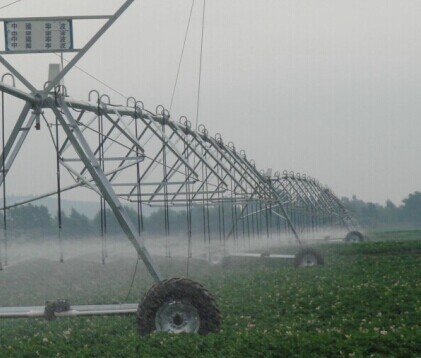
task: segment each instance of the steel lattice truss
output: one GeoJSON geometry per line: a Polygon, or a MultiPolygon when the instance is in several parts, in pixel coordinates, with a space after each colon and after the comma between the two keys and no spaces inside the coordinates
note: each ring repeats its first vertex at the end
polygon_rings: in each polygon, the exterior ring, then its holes
{"type": "MultiPolygon", "coordinates": [[[[192,206],[206,208],[208,214],[202,216],[210,244],[209,207],[223,208],[230,207],[232,229],[218,233],[223,244],[231,237],[238,239],[242,227],[242,235],[250,235],[250,222],[259,237],[265,230],[267,237],[273,230],[293,236],[302,250],[296,255],[276,255],[281,258],[292,258],[304,267],[322,263],[321,256],[310,249],[303,248],[301,233],[321,230],[341,225],[351,232],[356,226],[349,213],[331,190],[320,185],[316,180],[302,175],[286,172],[272,176],[257,169],[254,161],[249,159],[244,151],[238,150],[232,142],[225,142],[220,134],[211,136],[203,125],[194,130],[186,117],[176,120],[160,105],[154,113],[145,109],[142,102],[130,97],[124,105],[113,105],[109,96],[90,91],[87,102],[70,98],[61,81],[66,75],[135,0],[126,0],[114,14],[105,16],[78,16],[65,19],[105,19],[105,23],[82,48],[71,50],[77,54],[39,90],[1,55],[9,52],[0,52],[0,62],[10,72],[2,76],[0,83],[2,99],[3,139],[0,160],[0,184],[3,194],[4,241],[7,252],[6,214],[8,209],[57,194],[59,235],[61,231],[61,193],[83,186],[101,197],[101,224],[106,205],[111,209],[127,238],[155,281],[163,285],[167,284],[146,248],[140,225],[136,228],[123,204],[125,202],[137,203],[139,218],[142,205],[164,207],[166,232],[169,236],[169,207],[185,207],[187,217],[188,257],[191,258],[192,206]],[[56,155],[57,175],[57,188],[35,198],[6,206],[6,186],[12,167],[29,133],[35,129],[48,131],[56,155]],[[13,128],[6,141],[4,127],[4,94],[9,95],[24,102],[23,109],[13,122],[13,128]],[[17,81],[27,88],[23,91],[15,86],[17,81]],[[12,78],[12,85],[4,83],[7,76],[12,78]]],[[[61,315],[124,314],[137,312],[135,305],[79,306],[73,312],[68,303],[56,302],[52,306],[0,309],[0,317],[57,317],[61,315]]],[[[41,21],[40,18],[28,18],[24,21],[41,21]]],[[[219,211],[219,221],[226,219],[219,211]]],[[[47,49],[40,53],[58,52],[47,49]]],[[[52,22],[58,18],[42,18],[52,22]]],[[[24,51],[21,53],[35,53],[40,51],[24,51]]],[[[219,311],[215,308],[215,314],[219,320],[219,311]]],[[[204,297],[210,298],[206,290],[204,297]]],[[[2,266],[0,254],[0,271],[2,266]]]]}
{"type": "MultiPolygon", "coordinates": [[[[257,169],[253,160],[249,160],[244,151],[238,151],[232,142],[225,143],[220,134],[211,136],[203,125],[197,131],[193,130],[189,121],[184,116],[178,121],[172,120],[168,112],[160,105],[155,113],[145,110],[142,103],[130,97],[125,106],[111,105],[107,95],[101,96],[95,91],[90,92],[89,101],[78,101],[65,96],[65,87],[60,87],[48,98],[66,118],[71,118],[89,144],[99,166],[114,189],[116,196],[125,201],[136,202],[151,206],[176,206],[209,205],[214,206],[230,204],[242,209],[243,219],[249,214],[252,206],[259,205],[261,211],[274,213],[277,217],[286,221],[294,232],[296,226],[302,231],[304,226],[317,227],[327,225],[342,224],[349,230],[355,230],[356,226],[349,213],[332,191],[312,178],[290,172],[268,176],[257,169]]],[[[81,186],[86,187],[102,195],[87,165],[78,156],[68,137],[60,143],[58,139],[67,137],[58,123],[56,138],[52,135],[60,163],[74,179],[74,183],[60,190],[65,191],[81,186]]],[[[26,130],[17,132],[17,140],[10,144],[11,150],[5,165],[7,173],[30,129],[40,115],[48,122],[48,114],[43,112],[44,108],[28,113],[37,100],[3,83],[3,91],[19,95],[28,101],[19,119],[26,130]]],[[[56,190],[31,200],[55,194],[56,190]]]]}
{"type": "MultiPolygon", "coordinates": [[[[139,205],[164,206],[168,220],[169,207],[187,207],[187,216],[193,206],[231,206],[233,227],[224,237],[238,236],[237,224],[239,220],[248,220],[259,215],[266,216],[266,227],[269,234],[269,216],[273,214],[278,218],[277,231],[288,230],[301,247],[300,231],[313,230],[339,220],[351,231],[353,224],[349,214],[332,192],[306,177],[288,174],[269,176],[258,170],[252,160],[248,159],[244,151],[238,151],[233,143],[226,143],[219,134],[211,136],[203,125],[194,130],[185,116],[177,121],[171,118],[170,113],[161,106],[153,113],[145,109],[141,102],[129,97],[125,105],[113,105],[107,95],[101,95],[96,91],[91,91],[87,102],[69,98],[66,88],[60,82],[66,75],[135,0],[126,0],[113,15],[99,17],[107,20],[94,36],[83,46],[66,66],[39,90],[0,54],[0,62],[11,72],[3,76],[0,82],[1,95],[7,94],[24,101],[25,105],[16,121],[0,157],[0,184],[4,187],[4,182],[31,128],[41,129],[42,122],[46,124],[57,155],[57,189],[33,199],[9,206],[4,205],[3,210],[58,193],[59,203],[61,192],[84,186],[97,193],[101,198],[101,210],[108,204],[126,235],[157,282],[162,278],[153,263],[141,237],[123,206],[122,201],[135,202],[139,205]],[[26,92],[15,87],[16,79],[27,88],[26,92]],[[13,80],[12,87],[3,81],[9,74],[13,80]]],[[[91,18],[81,16],[73,19],[91,18]]],[[[191,237],[191,226],[187,231],[191,237]]]]}
{"type": "Polygon", "coordinates": [[[349,210],[345,208],[340,199],[326,186],[321,185],[317,180],[304,174],[285,171],[281,175],[278,171],[271,179],[272,184],[280,194],[283,202],[288,211],[292,211],[304,218],[307,223],[314,227],[322,226],[326,225],[344,227],[349,231],[358,230],[358,224],[353,218],[349,210]]]}
{"type": "MultiPolygon", "coordinates": [[[[115,106],[101,102],[98,104],[65,98],[61,104],[61,111],[67,116],[74,118],[76,124],[89,143],[100,165],[109,181],[116,189],[117,196],[127,201],[136,202],[141,200],[143,204],[160,206],[165,203],[175,206],[184,206],[188,203],[201,204],[205,201],[216,204],[234,200],[239,204],[252,198],[270,202],[273,191],[269,182],[246,157],[244,152],[237,152],[232,143],[226,145],[220,136],[211,137],[205,129],[197,132],[191,129],[190,122],[183,118],[178,122],[170,120],[169,115],[163,110],[157,115],[143,109],[139,102],[132,106],[115,106]]],[[[62,143],[58,143],[60,163],[72,174],[77,183],[61,190],[69,190],[78,186],[85,186],[98,192],[96,185],[86,166],[76,155],[68,138],[62,143]]],[[[18,147],[26,137],[38,114],[35,112],[26,119],[21,118],[29,112],[28,104],[20,117],[28,131],[21,132],[14,146],[18,147]]],[[[6,163],[6,171],[10,169],[17,151],[12,149],[11,157],[6,163]]],[[[56,101],[53,95],[51,100],[56,101]]]]}

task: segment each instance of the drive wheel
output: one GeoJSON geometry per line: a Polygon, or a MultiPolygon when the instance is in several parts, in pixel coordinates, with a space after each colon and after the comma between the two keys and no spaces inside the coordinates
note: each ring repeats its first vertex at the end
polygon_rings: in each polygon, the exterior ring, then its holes
{"type": "Polygon", "coordinates": [[[345,240],[346,242],[355,243],[363,242],[365,240],[364,236],[361,232],[357,231],[351,231],[346,235],[345,240]]]}
{"type": "Polygon", "coordinates": [[[324,260],[322,256],[316,250],[308,248],[302,250],[295,256],[294,261],[294,265],[297,269],[298,268],[310,267],[324,264],[324,260]]]}
{"type": "Polygon", "coordinates": [[[221,323],[220,314],[216,301],[208,291],[200,284],[188,279],[173,278],[156,284],[148,291],[143,300],[138,306],[137,317],[138,328],[141,335],[146,335],[153,332],[184,333],[197,333],[203,335],[219,332],[221,323]]]}

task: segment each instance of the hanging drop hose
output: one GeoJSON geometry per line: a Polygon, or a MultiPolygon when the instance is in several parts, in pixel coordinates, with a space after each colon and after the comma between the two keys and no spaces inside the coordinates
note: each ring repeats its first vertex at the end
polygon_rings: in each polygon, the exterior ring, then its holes
{"type": "MultiPolygon", "coordinates": [[[[204,245],[206,245],[206,219],[205,200],[205,185],[202,185],[202,209],[203,229],[203,233],[204,245]]],[[[202,178],[206,178],[204,170],[205,170],[203,162],[202,163],[202,178]]],[[[206,159],[206,151],[205,153],[203,147],[202,149],[202,154],[206,159]]]]}
{"type": "MultiPolygon", "coordinates": [[[[60,158],[60,151],[58,123],[58,118],[56,117],[55,125],[56,129],[55,133],[56,137],[54,142],[54,137],[47,120],[43,114],[41,114],[49,130],[56,152],[56,166],[57,200],[57,219],[58,227],[59,249],[59,262],[62,263],[64,262],[63,246],[62,237],[62,221],[61,198],[61,181],[60,158]]],[[[54,96],[56,105],[59,105],[59,98],[58,98],[61,94],[61,86],[57,86],[54,90],[54,96]]]]}
{"type": "MultiPolygon", "coordinates": [[[[143,218],[142,203],[142,199],[141,194],[142,196],[141,186],[140,165],[139,161],[136,165],[137,185],[137,193],[138,197],[137,204],[137,220],[139,237],[143,229],[143,218]]],[[[139,139],[140,141],[138,130],[138,124],[136,116],[137,112],[137,107],[136,102],[134,106],[135,114],[135,135],[138,141],[139,139]]],[[[136,156],[138,159],[140,152],[139,154],[139,149],[137,145],[136,148],[136,156]]]]}
{"type": "MultiPolygon", "coordinates": [[[[105,260],[106,256],[105,253],[105,244],[104,240],[105,238],[105,209],[106,211],[105,202],[101,194],[100,196],[100,221],[101,243],[101,258],[102,264],[105,264],[105,260]]],[[[97,109],[98,121],[98,149],[99,163],[102,170],[103,168],[103,164],[102,157],[103,153],[101,149],[102,147],[102,143],[103,135],[101,119],[102,119],[100,103],[100,98],[98,98],[98,105],[97,109]]]]}
{"type": "MultiPolygon", "coordinates": [[[[211,245],[210,226],[210,218],[209,199],[209,192],[208,181],[206,180],[205,188],[206,194],[206,209],[207,223],[207,227],[208,245],[208,249],[209,259],[211,256],[211,245]]],[[[208,176],[208,169],[206,166],[205,171],[206,179],[208,176]]]]}
{"type": "Polygon", "coordinates": [[[60,260],[60,264],[64,262],[63,246],[62,237],[62,220],[61,197],[61,173],[60,168],[59,137],[58,122],[58,118],[56,118],[56,158],[57,180],[57,208],[58,230],[59,242],[60,260]]]}
{"type": "MultiPolygon", "coordinates": [[[[188,168],[185,165],[186,189],[186,202],[187,206],[186,210],[187,229],[188,243],[187,252],[186,273],[186,277],[189,278],[190,265],[190,261],[192,257],[192,206],[190,193],[191,191],[188,168]]],[[[185,142],[184,145],[185,157],[187,161],[189,157],[188,145],[185,142]]]]}
{"type": "MultiPolygon", "coordinates": [[[[245,236],[245,224],[244,217],[240,217],[242,224],[242,238],[244,242],[245,236]]],[[[240,210],[241,214],[245,208],[244,207],[243,202],[241,205],[241,212],[240,210]]]]}
{"type": "MultiPolygon", "coordinates": [[[[104,156],[105,158],[104,149],[104,125],[103,116],[102,113],[100,117],[101,129],[100,131],[101,139],[100,151],[101,155],[101,160],[100,162],[102,171],[105,173],[105,163],[104,156]]],[[[107,217],[106,202],[105,198],[103,198],[104,218],[104,258],[106,259],[108,258],[107,239],[107,217]]]]}
{"type": "MultiPolygon", "coordinates": [[[[204,192],[203,199],[205,203],[206,208],[204,208],[206,215],[205,239],[206,241],[206,237],[207,235],[208,254],[210,259],[211,255],[211,246],[210,227],[210,223],[209,202],[209,190],[208,181],[209,180],[205,179],[205,184],[203,187],[204,192]]],[[[208,168],[207,165],[204,169],[204,178],[208,178],[208,168]]],[[[207,130],[205,128],[202,132],[206,135],[207,134],[207,130]]],[[[206,158],[206,151],[205,151],[201,153],[205,154],[204,155],[204,158],[206,158]]]]}
{"type": "Polygon", "coordinates": [[[268,240],[270,236],[269,231],[269,212],[268,205],[269,204],[265,203],[265,216],[264,214],[265,218],[266,228],[266,234],[268,240]]]}
{"type": "MultiPolygon", "coordinates": [[[[217,185],[217,189],[218,207],[218,224],[219,236],[220,244],[222,241],[222,229],[221,222],[222,224],[222,219],[221,214],[222,216],[221,207],[221,196],[219,188],[221,183],[220,184],[220,180],[218,178],[217,185]]],[[[217,170],[218,176],[220,173],[220,169],[218,166],[217,170]]],[[[221,153],[220,159],[222,159],[222,155],[221,153]]]]}
{"type": "MultiPolygon", "coordinates": [[[[7,212],[6,207],[7,203],[6,196],[6,176],[5,159],[6,155],[5,150],[5,110],[4,91],[2,91],[2,108],[1,112],[2,116],[2,149],[3,157],[2,164],[3,186],[3,230],[4,234],[5,254],[5,266],[7,266],[8,262],[7,252],[8,248],[7,229],[7,212]]],[[[1,253],[1,248],[0,251],[0,270],[3,269],[1,253]]]]}
{"type": "MultiPolygon", "coordinates": [[[[250,205],[246,204],[246,219],[247,235],[249,247],[250,247],[251,243],[250,238],[250,227],[249,206],[250,205]]],[[[246,189],[249,190],[249,184],[246,184],[246,189]]]]}
{"type": "Polygon", "coordinates": [[[130,295],[132,291],[138,268],[139,262],[140,261],[139,257],[138,257],[136,262],[134,271],[132,277],[130,286],[127,294],[125,298],[124,302],[127,302],[130,295]]]}
{"type": "MultiPolygon", "coordinates": [[[[137,207],[137,216],[138,232],[140,236],[144,228],[143,225],[143,216],[141,198],[141,185],[140,166],[139,161],[136,166],[137,174],[137,192],[138,196],[137,207]]],[[[137,274],[140,257],[137,255],[137,259],[132,277],[128,292],[125,298],[125,302],[127,302],[133,288],[135,279],[137,274]]],[[[134,106],[135,114],[135,135],[138,141],[142,135],[139,136],[138,129],[138,124],[136,116],[137,110],[137,105],[136,102],[134,106]]],[[[137,146],[136,151],[137,158],[139,155],[139,150],[137,146]]]]}
{"type": "Polygon", "coordinates": [[[249,248],[251,244],[251,240],[250,219],[250,213],[249,215],[250,210],[250,206],[248,205],[247,204],[246,213],[246,218],[247,234],[249,246],[249,248]]]}
{"type": "MultiPolygon", "coordinates": [[[[163,131],[162,141],[163,145],[162,149],[163,163],[162,169],[163,167],[163,177],[164,187],[163,185],[164,193],[164,218],[165,238],[165,242],[166,256],[168,259],[172,256],[169,247],[169,239],[170,231],[169,214],[168,191],[168,187],[167,182],[168,178],[167,165],[167,153],[166,149],[165,128],[165,124],[163,120],[162,127],[162,133],[163,131]]],[[[165,119],[165,111],[163,111],[163,115],[165,119]]]]}

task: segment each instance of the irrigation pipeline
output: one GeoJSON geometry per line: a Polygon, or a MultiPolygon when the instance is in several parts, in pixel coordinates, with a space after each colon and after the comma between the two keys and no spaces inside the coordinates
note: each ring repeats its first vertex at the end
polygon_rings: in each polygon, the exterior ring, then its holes
{"type": "MultiPolygon", "coordinates": [[[[169,112],[160,106],[155,113],[145,110],[142,103],[132,99],[128,100],[126,106],[111,105],[108,95],[98,95],[97,102],[74,100],[59,93],[55,94],[73,117],[77,118],[77,124],[82,134],[97,133],[96,141],[86,137],[102,171],[119,199],[136,204],[138,218],[136,228],[139,235],[144,231],[143,210],[144,205],[163,209],[166,255],[171,257],[170,246],[172,208],[183,208],[186,217],[185,226],[188,247],[187,256],[192,257],[192,236],[198,234],[197,228],[201,225],[203,238],[210,251],[211,245],[224,245],[229,240],[240,246],[246,246],[252,237],[266,240],[269,244],[275,237],[279,240],[294,233],[298,245],[302,245],[298,237],[337,228],[352,230],[357,226],[351,215],[330,189],[309,176],[286,171],[272,175],[259,171],[244,151],[237,151],[233,143],[226,144],[220,134],[213,136],[201,125],[198,131],[192,129],[189,121],[184,116],[178,121],[172,120],[169,112]],[[196,218],[198,209],[202,217],[196,218]]],[[[77,158],[74,151],[67,138],[57,118],[53,116],[56,131],[54,144],[57,149],[57,188],[34,199],[57,195],[59,234],[61,230],[61,193],[81,187],[100,192],[85,163],[77,158]],[[64,165],[66,169],[66,181],[59,165],[64,165]]],[[[106,243],[107,219],[105,198],[100,196],[100,219],[102,243],[102,260],[105,264],[107,254],[106,243]]],[[[5,143],[3,129],[3,155],[0,161],[2,177],[3,193],[6,193],[5,179],[13,159],[5,143]]],[[[2,82],[1,86],[10,94],[24,97],[30,107],[37,102],[30,94],[24,96],[2,82]]],[[[3,219],[5,231],[7,205],[4,194],[3,203],[3,219]]],[[[4,128],[4,90],[2,96],[2,128],[4,128]]],[[[48,106],[41,108],[48,118],[48,106]]],[[[30,201],[12,204],[14,208],[30,201]]],[[[60,261],[64,257],[60,248],[60,261]]]]}

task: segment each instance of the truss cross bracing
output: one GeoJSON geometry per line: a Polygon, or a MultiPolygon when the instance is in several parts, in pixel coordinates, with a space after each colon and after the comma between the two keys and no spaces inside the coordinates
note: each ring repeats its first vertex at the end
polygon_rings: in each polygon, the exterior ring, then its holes
{"type": "MultiPolygon", "coordinates": [[[[238,150],[232,142],[226,143],[219,134],[212,137],[203,125],[195,131],[186,117],[174,120],[161,105],[154,113],[145,109],[142,102],[130,97],[124,105],[114,105],[108,96],[91,90],[86,101],[71,98],[60,81],[130,5],[134,0],[126,0],[114,15],[95,17],[78,17],[79,19],[100,18],[108,21],[77,53],[67,66],[49,82],[45,83],[43,90],[38,90],[2,56],[6,52],[0,52],[0,62],[11,72],[3,76],[0,82],[2,97],[6,94],[23,101],[24,105],[7,139],[3,141],[3,151],[0,157],[0,184],[4,189],[16,159],[33,128],[48,130],[57,158],[57,189],[25,201],[3,206],[2,211],[50,196],[58,195],[58,212],[60,213],[60,193],[83,187],[101,196],[101,228],[106,202],[112,211],[125,234],[155,281],[166,283],[151,257],[141,235],[141,226],[133,224],[122,202],[136,203],[139,210],[145,205],[165,208],[165,231],[169,236],[169,208],[186,208],[189,259],[192,253],[190,247],[192,232],[192,207],[203,208],[204,236],[211,240],[209,207],[218,209],[219,240],[224,242],[231,238],[237,240],[239,236],[262,235],[270,236],[273,232],[290,234],[302,248],[302,233],[340,225],[351,231],[357,227],[350,214],[331,190],[309,177],[291,172],[277,173],[273,176],[257,169],[254,161],[249,159],[244,151],[238,150]],[[16,88],[16,80],[20,81],[30,92],[16,88]],[[13,84],[9,85],[3,80],[11,76],[13,84]],[[64,186],[61,177],[66,175],[68,180],[64,186]],[[231,216],[228,222],[225,211],[230,211],[231,216]]],[[[53,311],[56,316],[103,314],[126,314],[135,312],[135,306],[70,306],[65,302],[60,302],[64,311],[53,311]]],[[[0,317],[47,316],[48,306],[44,310],[40,307],[0,309],[0,317]]],[[[270,255],[275,258],[295,258],[290,255],[270,255]]],[[[300,252],[308,256],[309,250],[300,252]]],[[[219,323],[219,310],[215,314],[219,323]]]]}

